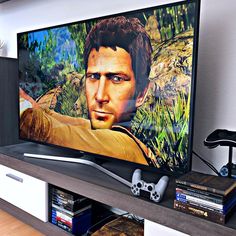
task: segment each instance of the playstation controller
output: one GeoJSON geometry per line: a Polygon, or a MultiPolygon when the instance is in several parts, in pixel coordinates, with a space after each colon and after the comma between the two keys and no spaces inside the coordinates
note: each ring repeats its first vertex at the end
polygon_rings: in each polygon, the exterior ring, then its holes
{"type": "Polygon", "coordinates": [[[223,146],[228,146],[229,148],[229,150],[228,163],[221,168],[219,173],[221,176],[228,177],[236,178],[236,163],[235,165],[232,161],[233,155],[233,148],[236,147],[236,131],[231,131],[224,129],[218,129],[214,131],[204,140],[205,147],[206,146],[209,148],[214,148],[218,146],[218,145],[223,146]]]}
{"type": "Polygon", "coordinates": [[[150,199],[151,200],[155,202],[160,202],[164,194],[168,184],[169,178],[166,176],[162,176],[158,182],[157,184],[151,183],[147,183],[143,180],[141,178],[141,171],[140,169],[136,169],[133,174],[132,179],[132,184],[131,189],[132,193],[136,196],[145,195],[149,194],[148,195],[150,199]]]}
{"type": "Polygon", "coordinates": [[[231,131],[224,129],[218,129],[214,131],[204,140],[205,147],[206,146],[209,148],[214,148],[218,146],[218,145],[223,146],[227,146],[236,147],[236,131],[231,131]]]}

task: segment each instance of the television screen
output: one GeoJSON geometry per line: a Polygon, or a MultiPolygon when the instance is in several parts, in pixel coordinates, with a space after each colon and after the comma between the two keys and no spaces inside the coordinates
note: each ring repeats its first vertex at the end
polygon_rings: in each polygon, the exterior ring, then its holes
{"type": "Polygon", "coordinates": [[[197,47],[199,12],[199,1],[194,0],[174,3],[145,9],[92,19],[17,34],[18,48],[19,76],[19,118],[20,139],[77,150],[111,158],[119,159],[176,173],[184,173],[190,169],[191,157],[194,93],[197,56],[197,47]]]}

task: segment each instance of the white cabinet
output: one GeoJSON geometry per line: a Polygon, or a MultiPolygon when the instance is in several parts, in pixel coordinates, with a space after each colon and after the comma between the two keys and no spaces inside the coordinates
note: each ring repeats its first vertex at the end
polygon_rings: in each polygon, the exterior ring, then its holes
{"type": "Polygon", "coordinates": [[[176,230],[170,228],[156,223],[148,220],[144,220],[144,236],[164,235],[167,236],[190,236],[186,234],[176,230]]]}
{"type": "Polygon", "coordinates": [[[0,165],[0,198],[1,198],[16,206],[32,215],[45,222],[49,221],[48,220],[48,184],[45,182],[15,170],[2,165],[0,165]]]}

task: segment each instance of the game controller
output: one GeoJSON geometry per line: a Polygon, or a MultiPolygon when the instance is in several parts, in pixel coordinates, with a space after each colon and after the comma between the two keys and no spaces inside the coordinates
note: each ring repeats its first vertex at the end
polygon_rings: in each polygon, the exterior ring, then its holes
{"type": "Polygon", "coordinates": [[[214,148],[220,145],[221,146],[228,146],[229,148],[228,163],[221,168],[219,173],[221,176],[228,177],[236,178],[236,163],[235,165],[232,161],[233,155],[233,148],[236,147],[236,131],[231,131],[224,129],[218,129],[214,131],[204,140],[204,145],[208,147],[209,148],[214,148]]]}
{"type": "Polygon", "coordinates": [[[151,183],[147,183],[141,179],[141,171],[140,169],[136,169],[133,174],[132,179],[132,184],[131,189],[132,193],[136,196],[145,195],[145,193],[148,193],[150,199],[155,202],[160,202],[165,192],[166,188],[168,184],[169,178],[166,176],[162,176],[158,182],[157,184],[151,183]]]}
{"type": "Polygon", "coordinates": [[[218,146],[218,145],[223,146],[227,146],[236,147],[236,133],[235,131],[231,131],[224,129],[218,129],[214,131],[204,140],[205,147],[206,146],[209,148],[214,148],[218,146]]]}

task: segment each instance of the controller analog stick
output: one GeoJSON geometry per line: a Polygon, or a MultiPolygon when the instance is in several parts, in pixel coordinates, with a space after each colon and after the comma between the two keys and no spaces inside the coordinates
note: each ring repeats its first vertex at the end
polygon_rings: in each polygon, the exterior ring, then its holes
{"type": "Polygon", "coordinates": [[[153,187],[152,186],[148,186],[148,191],[152,191],[153,189],[153,187]]]}
{"type": "Polygon", "coordinates": [[[137,187],[140,188],[142,187],[142,185],[139,181],[139,183],[137,183],[137,187]]]}

